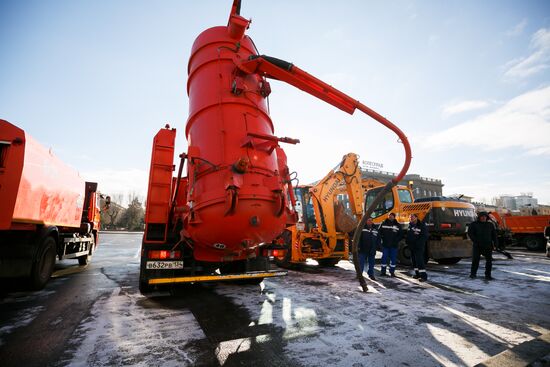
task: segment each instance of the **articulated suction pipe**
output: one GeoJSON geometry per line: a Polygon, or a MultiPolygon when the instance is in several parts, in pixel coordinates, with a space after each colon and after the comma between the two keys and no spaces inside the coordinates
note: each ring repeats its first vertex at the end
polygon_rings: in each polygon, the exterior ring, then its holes
{"type": "Polygon", "coordinates": [[[357,252],[357,245],[361,231],[374,209],[380,202],[386,193],[402,179],[410,166],[411,158],[411,149],[407,138],[403,132],[394,124],[370,108],[335,88],[315,77],[287,61],[264,55],[251,55],[247,60],[234,58],[235,64],[240,71],[246,74],[258,74],[264,77],[280,80],[292,85],[350,114],[354,113],[357,109],[363,112],[391,130],[397,135],[405,150],[405,161],[400,173],[387,184],[367,210],[355,231],[352,244],[352,248],[354,263],[357,275],[363,291],[367,292],[367,286],[359,268],[357,252]]]}
{"type": "Polygon", "coordinates": [[[397,176],[387,183],[383,190],[382,189],[367,209],[360,221],[353,235],[352,246],[353,261],[357,276],[359,282],[363,292],[367,292],[368,288],[359,265],[358,254],[358,243],[360,239],[361,233],[365,225],[367,220],[371,215],[374,210],[382,201],[387,192],[391,191],[392,188],[399,183],[406,173],[410,165],[412,157],[410,145],[406,136],[398,127],[382,116],[373,110],[357,101],[357,108],[393,131],[399,138],[400,142],[403,144],[405,152],[405,161],[401,170],[397,176]]]}

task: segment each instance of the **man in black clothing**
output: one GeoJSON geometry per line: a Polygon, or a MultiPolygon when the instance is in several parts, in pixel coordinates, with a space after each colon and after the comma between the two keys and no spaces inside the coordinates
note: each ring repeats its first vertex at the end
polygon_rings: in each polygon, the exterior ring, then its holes
{"type": "Polygon", "coordinates": [[[494,225],[488,221],[488,212],[479,212],[477,221],[471,223],[468,228],[468,235],[473,243],[473,253],[470,278],[475,278],[479,266],[480,256],[483,255],[486,261],[485,268],[485,279],[489,280],[493,280],[491,275],[492,265],[492,252],[494,248],[498,247],[498,243],[496,231],[494,225]]]}
{"type": "Polygon", "coordinates": [[[411,252],[411,259],[415,274],[414,273],[413,278],[423,281],[427,280],[427,274],[425,268],[425,254],[426,242],[428,238],[428,231],[425,224],[419,220],[417,214],[411,214],[409,226],[406,237],[406,242],[411,252]]]}
{"type": "Polygon", "coordinates": [[[390,213],[387,218],[382,223],[379,230],[382,243],[382,253],[383,251],[381,262],[381,275],[386,276],[386,269],[388,258],[390,262],[390,274],[393,278],[395,275],[395,271],[397,258],[398,244],[402,237],[402,227],[397,221],[394,213],[390,213]]]}
{"type": "Polygon", "coordinates": [[[362,231],[359,244],[358,253],[360,267],[361,273],[364,271],[365,263],[368,258],[368,270],[367,272],[370,279],[375,280],[374,274],[374,270],[375,256],[377,248],[380,244],[381,240],[378,231],[378,226],[374,225],[372,218],[368,218],[365,226],[362,231]]]}

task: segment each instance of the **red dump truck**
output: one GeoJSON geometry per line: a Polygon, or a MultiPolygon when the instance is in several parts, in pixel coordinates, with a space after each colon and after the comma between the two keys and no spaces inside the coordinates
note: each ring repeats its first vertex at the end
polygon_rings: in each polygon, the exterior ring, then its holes
{"type": "Polygon", "coordinates": [[[503,227],[511,232],[514,241],[530,250],[540,250],[544,249],[546,243],[545,232],[545,227],[550,225],[550,215],[517,216],[505,215],[507,216],[502,216],[495,212],[490,214],[492,214],[498,223],[499,227],[503,227]]]}
{"type": "Polygon", "coordinates": [[[32,288],[37,289],[43,288],[52,274],[56,259],[77,259],[80,265],[87,265],[97,246],[100,214],[99,205],[100,196],[97,192],[97,183],[85,182],[76,171],[62,162],[47,149],[18,127],[4,120],[0,120],[0,278],[28,278],[32,288]]]}

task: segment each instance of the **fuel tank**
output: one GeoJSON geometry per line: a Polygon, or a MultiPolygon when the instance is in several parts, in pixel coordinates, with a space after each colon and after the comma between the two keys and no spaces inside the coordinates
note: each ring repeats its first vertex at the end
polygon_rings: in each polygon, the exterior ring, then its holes
{"type": "Polygon", "coordinates": [[[188,143],[187,164],[187,206],[189,211],[183,223],[185,236],[192,240],[194,248],[194,256],[197,260],[210,261],[232,261],[253,256],[259,244],[271,241],[283,231],[287,224],[295,221],[295,213],[289,200],[290,183],[284,150],[278,144],[281,139],[274,136],[274,127],[269,114],[266,99],[270,92],[269,84],[261,74],[240,75],[235,65],[235,60],[245,59],[258,54],[253,42],[245,33],[249,25],[248,20],[232,11],[227,25],[210,28],[201,33],[194,42],[188,66],[188,77],[189,115],[185,131],[188,143]]]}

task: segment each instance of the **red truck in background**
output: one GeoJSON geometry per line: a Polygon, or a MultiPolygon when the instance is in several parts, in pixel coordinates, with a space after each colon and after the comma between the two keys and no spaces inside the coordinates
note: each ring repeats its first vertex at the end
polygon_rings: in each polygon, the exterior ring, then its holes
{"type": "MultiPolygon", "coordinates": [[[[18,127],[4,120],[0,120],[0,278],[28,278],[32,289],[42,289],[48,281],[53,271],[56,259],[77,259],[80,265],[87,265],[97,246],[100,215],[99,196],[96,183],[83,181],[77,172],[54,156],[51,151],[40,144],[18,127]]],[[[106,205],[111,201],[107,196],[106,205]]]]}
{"type": "Polygon", "coordinates": [[[507,215],[501,216],[496,212],[491,213],[491,214],[497,222],[500,228],[511,231],[512,239],[520,245],[524,246],[529,250],[540,250],[544,249],[546,243],[545,232],[545,227],[550,226],[550,215],[517,216],[507,215]]]}

